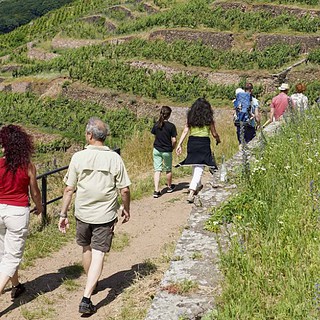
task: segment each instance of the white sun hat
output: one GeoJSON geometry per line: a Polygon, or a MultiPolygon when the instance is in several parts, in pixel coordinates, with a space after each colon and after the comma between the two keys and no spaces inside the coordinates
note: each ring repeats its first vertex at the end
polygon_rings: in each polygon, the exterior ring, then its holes
{"type": "Polygon", "coordinates": [[[280,91],[284,91],[289,89],[289,85],[286,83],[282,83],[280,87],[278,88],[280,91]]]}

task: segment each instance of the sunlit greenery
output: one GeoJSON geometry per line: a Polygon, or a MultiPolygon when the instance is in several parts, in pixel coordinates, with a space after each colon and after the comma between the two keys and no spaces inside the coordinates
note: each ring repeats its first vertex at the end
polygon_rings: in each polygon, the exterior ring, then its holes
{"type": "Polygon", "coordinates": [[[302,114],[289,115],[286,119],[286,125],[282,127],[277,136],[267,139],[255,150],[256,159],[252,164],[250,173],[239,180],[239,194],[217,209],[213,209],[213,216],[207,223],[207,229],[217,232],[224,230],[226,225],[232,222],[232,230],[229,234],[230,247],[227,252],[221,252],[222,261],[221,265],[224,276],[223,290],[218,309],[219,316],[214,319],[267,319],[271,318],[292,319],[316,319],[320,316],[319,309],[319,281],[320,267],[319,244],[320,233],[319,186],[320,110],[316,106],[302,114]]]}

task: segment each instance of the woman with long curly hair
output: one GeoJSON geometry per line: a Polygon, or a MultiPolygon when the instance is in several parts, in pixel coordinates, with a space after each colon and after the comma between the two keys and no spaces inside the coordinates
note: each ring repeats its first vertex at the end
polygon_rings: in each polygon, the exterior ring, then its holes
{"type": "Polygon", "coordinates": [[[187,201],[193,204],[195,195],[202,189],[201,178],[205,166],[209,166],[211,170],[217,168],[210,146],[210,133],[216,140],[216,144],[221,143],[220,138],[216,130],[213,115],[213,111],[209,102],[203,98],[198,98],[193,104],[189,110],[187,116],[187,122],[183,131],[176,150],[177,155],[182,154],[182,144],[188,133],[190,132],[187,147],[187,155],[186,159],[179,163],[177,166],[188,165],[192,165],[193,176],[189,186],[189,195],[187,201]]]}
{"type": "Polygon", "coordinates": [[[34,150],[32,137],[24,131],[21,127],[14,125],[7,125],[0,128],[0,143],[3,155],[0,159],[0,292],[1,294],[10,278],[12,283],[11,297],[12,301],[25,291],[25,286],[18,281],[18,270],[23,254],[28,228],[30,212],[30,206],[29,191],[36,208],[35,214],[40,214],[42,211],[41,194],[37,184],[35,165],[31,162],[31,157],[34,150]]]}

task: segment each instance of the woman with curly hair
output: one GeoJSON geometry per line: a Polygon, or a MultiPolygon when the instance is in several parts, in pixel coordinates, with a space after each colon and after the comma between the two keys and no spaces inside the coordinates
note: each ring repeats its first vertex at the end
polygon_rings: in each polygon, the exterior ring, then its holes
{"type": "Polygon", "coordinates": [[[210,133],[216,140],[216,144],[221,143],[220,138],[216,130],[213,115],[213,111],[209,102],[203,98],[198,98],[193,104],[187,115],[187,122],[183,131],[176,150],[177,155],[182,154],[182,144],[189,131],[190,133],[187,146],[187,155],[186,159],[179,163],[177,166],[188,165],[192,165],[193,176],[189,186],[189,195],[187,200],[190,204],[194,202],[194,196],[202,189],[201,178],[205,166],[209,166],[211,170],[217,168],[210,146],[210,133]]]}
{"type": "Polygon", "coordinates": [[[36,207],[35,213],[39,215],[42,211],[41,196],[37,183],[35,166],[31,161],[31,156],[34,150],[32,139],[21,127],[14,125],[7,125],[0,128],[0,143],[3,155],[0,159],[0,292],[1,294],[10,278],[12,283],[11,299],[13,300],[25,291],[25,286],[18,281],[18,268],[22,258],[26,240],[29,221],[30,211],[29,190],[32,199],[36,207]]]}

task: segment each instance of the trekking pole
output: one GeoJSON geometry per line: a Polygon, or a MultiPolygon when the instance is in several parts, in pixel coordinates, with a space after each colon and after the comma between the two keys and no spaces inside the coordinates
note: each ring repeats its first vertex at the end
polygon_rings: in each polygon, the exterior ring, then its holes
{"type": "Polygon", "coordinates": [[[264,129],[267,125],[271,123],[271,120],[269,119],[262,125],[262,129],[264,129]]]}

